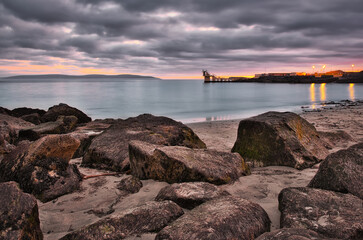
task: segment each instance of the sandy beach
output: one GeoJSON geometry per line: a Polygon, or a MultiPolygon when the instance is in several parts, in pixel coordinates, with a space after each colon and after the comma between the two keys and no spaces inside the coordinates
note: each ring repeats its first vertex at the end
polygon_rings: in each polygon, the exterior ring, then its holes
{"type": "MultiPolygon", "coordinates": [[[[72,231],[106,217],[111,216],[125,209],[137,206],[149,200],[153,200],[161,188],[169,184],[152,180],[142,180],[143,186],[139,192],[124,197],[116,187],[119,181],[127,175],[121,174],[114,176],[105,176],[87,179],[82,182],[81,190],[61,197],[55,200],[45,203],[38,201],[41,225],[44,235],[44,239],[57,239],[72,231]]],[[[253,168],[251,175],[242,177],[232,184],[219,186],[233,195],[241,197],[260,204],[267,212],[272,222],[271,230],[279,228],[280,222],[280,215],[277,197],[282,188],[291,187],[306,186],[317,172],[316,166],[300,171],[293,168],[277,166],[258,168],[253,168]]],[[[363,140],[363,103],[349,104],[335,106],[329,105],[318,111],[304,112],[300,115],[313,124],[318,130],[327,132],[344,131],[352,137],[351,139],[337,142],[330,152],[334,152],[363,140]]],[[[209,149],[230,152],[236,139],[239,120],[229,120],[211,122],[193,123],[188,125],[206,144],[209,149]]],[[[85,175],[94,175],[108,172],[99,170],[79,167],[80,171],[85,175]]],[[[148,234],[130,238],[131,239],[153,239],[156,234],[148,234]]],[[[72,159],[73,163],[80,164],[81,159],[72,159]]]]}

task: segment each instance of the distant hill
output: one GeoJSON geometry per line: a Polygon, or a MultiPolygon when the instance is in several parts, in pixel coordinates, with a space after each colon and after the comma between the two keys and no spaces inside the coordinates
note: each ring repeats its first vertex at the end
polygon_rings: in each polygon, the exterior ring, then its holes
{"type": "Polygon", "coordinates": [[[76,79],[74,78],[81,79],[93,79],[98,78],[117,79],[121,79],[119,78],[126,79],[131,79],[129,78],[138,79],[160,79],[150,76],[134,75],[130,74],[110,75],[95,74],[85,75],[73,75],[53,74],[46,74],[42,75],[20,75],[7,77],[1,78],[4,79],[76,79]]]}

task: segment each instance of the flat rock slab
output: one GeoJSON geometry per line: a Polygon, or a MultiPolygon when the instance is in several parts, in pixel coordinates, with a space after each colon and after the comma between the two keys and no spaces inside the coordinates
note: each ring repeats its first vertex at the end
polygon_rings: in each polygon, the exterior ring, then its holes
{"type": "Polygon", "coordinates": [[[265,232],[270,230],[270,221],[266,212],[258,204],[239,198],[228,196],[209,201],[195,208],[175,221],[158,233],[155,239],[157,240],[166,239],[174,239],[172,240],[183,239],[189,240],[196,239],[253,239],[265,232]]]}
{"type": "Polygon", "coordinates": [[[40,223],[39,218],[37,201],[32,195],[24,193],[18,187],[17,183],[13,182],[8,182],[4,183],[0,183],[0,239],[24,239],[41,240],[43,239],[43,235],[40,228],[40,223]]]}
{"type": "Polygon", "coordinates": [[[243,120],[239,123],[237,139],[232,149],[232,152],[238,152],[247,161],[252,162],[256,165],[261,166],[269,166],[273,165],[293,167],[299,169],[310,167],[325,158],[328,154],[328,144],[320,139],[317,131],[314,126],[298,115],[290,112],[269,112],[243,120]]]}
{"type": "Polygon", "coordinates": [[[190,128],[181,123],[165,117],[158,117],[148,114],[144,114],[137,117],[131,118],[124,120],[119,120],[108,129],[98,136],[94,138],[85,155],[82,162],[82,166],[115,171],[121,171],[128,170],[129,166],[129,154],[128,145],[131,140],[139,140],[151,143],[163,145],[178,145],[193,148],[206,148],[205,144],[194,133],[190,128]]]}
{"type": "Polygon", "coordinates": [[[52,122],[47,122],[39,124],[35,126],[30,127],[19,130],[19,140],[27,140],[34,141],[38,139],[47,134],[63,134],[71,131],[75,128],[78,121],[78,119],[74,116],[59,116],[56,121],[52,122]]]}
{"type": "Polygon", "coordinates": [[[187,209],[192,209],[197,206],[210,200],[223,196],[229,195],[229,193],[221,190],[216,186],[212,184],[204,182],[191,182],[189,183],[176,183],[166,187],[162,188],[158,194],[155,199],[157,201],[170,200],[176,203],[180,206],[187,209]]]}
{"type": "Polygon", "coordinates": [[[328,238],[311,230],[306,229],[302,228],[282,228],[284,229],[279,229],[274,231],[265,233],[258,237],[256,240],[333,240],[332,238],[328,238]]]}
{"type": "Polygon", "coordinates": [[[236,153],[230,153],[204,149],[191,149],[186,147],[174,146],[162,146],[139,141],[132,141],[130,144],[130,156],[131,174],[141,179],[152,179],[174,183],[200,181],[204,181],[216,184],[225,184],[233,181],[244,175],[250,174],[250,170],[241,157],[236,153]]]}
{"type": "Polygon", "coordinates": [[[281,212],[281,228],[306,228],[317,232],[327,237],[342,239],[363,239],[363,223],[362,219],[363,213],[363,201],[357,197],[350,194],[343,194],[325,190],[301,187],[302,188],[286,188],[281,191],[278,198],[279,200],[279,209],[281,212]]]}
{"type": "Polygon", "coordinates": [[[79,123],[86,123],[91,121],[92,119],[89,117],[84,113],[76,108],[66,105],[68,104],[60,103],[61,104],[50,107],[46,113],[41,117],[41,121],[43,122],[56,121],[59,116],[73,116],[77,117],[79,123]]]}
{"type": "Polygon", "coordinates": [[[81,179],[80,173],[75,165],[69,164],[69,161],[81,143],[78,140],[68,135],[48,135],[34,142],[23,141],[10,153],[0,162],[0,181],[17,181],[24,192],[31,193],[42,201],[48,201],[65,194],[73,191],[79,188],[81,179]]]}
{"type": "Polygon", "coordinates": [[[141,206],[127,210],[114,216],[102,220],[73,232],[60,239],[63,240],[76,240],[81,239],[85,240],[102,239],[124,239],[125,237],[143,233],[160,231],[165,226],[179,217],[185,212],[176,204],[171,201],[166,201],[160,202],[150,201],[141,206]]]}
{"type": "Polygon", "coordinates": [[[313,188],[317,188],[329,190],[346,193],[350,193],[362,199],[363,199],[363,143],[359,143],[345,150],[341,150],[335,153],[330,154],[320,165],[317,173],[311,181],[308,186],[313,188]]]}

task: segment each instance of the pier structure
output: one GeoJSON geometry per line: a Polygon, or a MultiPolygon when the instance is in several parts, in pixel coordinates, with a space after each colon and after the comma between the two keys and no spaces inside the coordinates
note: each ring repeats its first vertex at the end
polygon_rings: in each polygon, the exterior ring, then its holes
{"type": "Polygon", "coordinates": [[[213,75],[215,74],[211,74],[206,70],[202,70],[204,78],[204,82],[206,83],[219,82],[229,82],[232,80],[229,78],[225,78],[217,76],[213,75]]]}

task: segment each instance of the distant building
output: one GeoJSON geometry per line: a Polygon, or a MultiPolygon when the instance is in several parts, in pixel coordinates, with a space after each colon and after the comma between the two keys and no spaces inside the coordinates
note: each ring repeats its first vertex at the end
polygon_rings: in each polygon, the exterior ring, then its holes
{"type": "Polygon", "coordinates": [[[341,70],[337,70],[328,72],[324,73],[327,75],[332,75],[334,77],[341,77],[343,76],[345,72],[341,70]]]}
{"type": "Polygon", "coordinates": [[[257,78],[262,77],[268,77],[266,76],[273,77],[281,77],[298,76],[304,76],[308,75],[304,72],[293,72],[289,73],[271,73],[255,74],[256,79],[257,78]]]}

